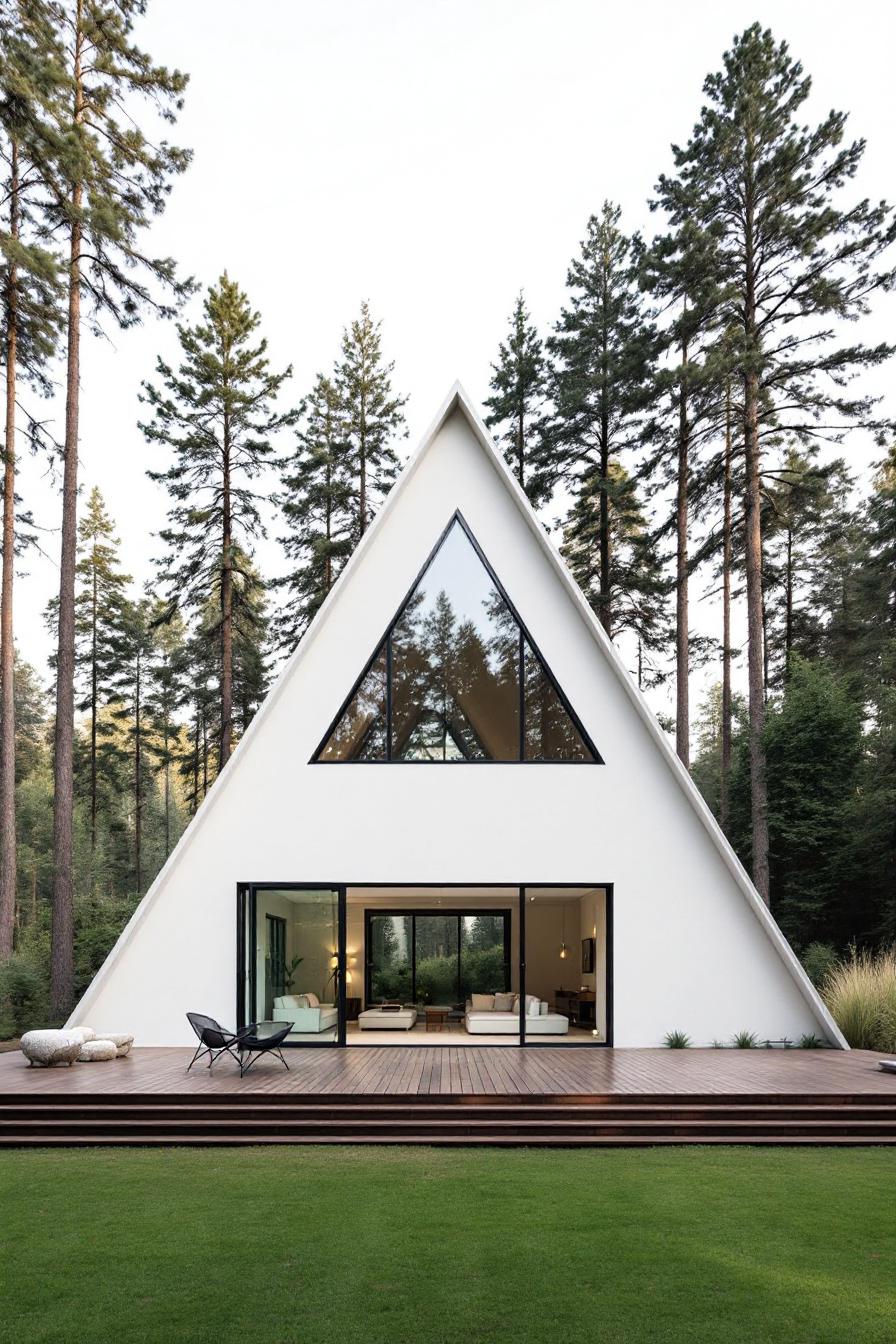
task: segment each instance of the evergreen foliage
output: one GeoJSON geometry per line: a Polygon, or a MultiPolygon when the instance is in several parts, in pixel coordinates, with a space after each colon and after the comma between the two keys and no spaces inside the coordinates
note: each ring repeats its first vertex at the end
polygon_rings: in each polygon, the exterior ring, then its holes
{"type": "Polygon", "coordinates": [[[251,309],[247,295],[225,273],[208,293],[204,305],[204,322],[177,327],[182,357],[177,371],[159,357],[157,364],[160,387],[145,382],[143,397],[153,416],[140,425],[148,441],[168,447],[174,459],[165,471],[148,471],[149,478],[164,485],[173,500],[161,538],[168,549],[160,563],[171,606],[204,613],[211,595],[219,600],[219,615],[211,628],[220,638],[219,682],[218,767],[225,765],[234,744],[234,622],[241,591],[255,583],[248,562],[252,538],[265,535],[256,483],[272,456],[276,434],[295,423],[296,410],[279,410],[275,403],[292,370],[272,371],[265,338],[257,338],[261,315],[251,309]]]}
{"type": "Polygon", "coordinates": [[[531,320],[522,290],[515,301],[507,339],[499,344],[498,361],[492,365],[491,394],[484,402],[489,411],[485,424],[491,429],[517,479],[535,506],[543,501],[546,489],[542,452],[543,414],[547,393],[548,370],[543,344],[531,320]]]}
{"type": "Polygon", "coordinates": [[[279,539],[291,568],[276,582],[285,599],[278,623],[278,642],[285,651],[294,647],[331,589],[351,551],[355,514],[352,482],[340,392],[335,380],[319,374],[304,406],[295,452],[281,463],[281,489],[278,500],[288,531],[279,539]]]}
{"type": "Polygon", "coordinates": [[[351,535],[352,546],[356,544],[364,534],[374,513],[394,481],[400,464],[394,443],[407,435],[403,410],[408,398],[396,395],[392,388],[393,363],[383,364],[381,347],[380,323],[374,322],[366,301],[361,304],[360,315],[343,332],[341,355],[335,378],[342,425],[346,469],[350,479],[353,517],[351,535]]]}
{"type": "Polygon", "coordinates": [[[631,240],[620,231],[620,208],[606,202],[599,216],[591,216],[580,256],[572,261],[567,278],[568,302],[547,345],[554,361],[551,386],[554,409],[546,434],[544,468],[551,484],[565,483],[579,503],[578,536],[583,540],[584,510],[594,503],[594,520],[590,527],[589,548],[595,552],[596,583],[592,591],[597,613],[609,635],[615,632],[617,597],[621,585],[617,570],[622,555],[612,549],[615,515],[631,513],[632,480],[622,459],[639,448],[655,396],[655,367],[659,341],[640,294],[631,240]]]}

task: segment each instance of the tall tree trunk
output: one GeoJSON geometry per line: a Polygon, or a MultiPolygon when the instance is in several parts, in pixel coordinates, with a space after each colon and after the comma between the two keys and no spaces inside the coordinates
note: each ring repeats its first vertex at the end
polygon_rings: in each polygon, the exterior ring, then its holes
{"type": "Polygon", "coordinates": [[[758,427],[758,387],[756,375],[748,370],[744,378],[744,439],[746,482],[745,538],[748,642],[749,757],[750,761],[752,848],[752,874],[754,883],[763,900],[769,904],[769,849],[766,770],[764,743],[765,713],[761,514],[758,427]]]}
{"type": "Polygon", "coordinates": [[[142,792],[141,767],[142,763],[141,716],[141,659],[138,651],[137,656],[135,694],[135,863],[136,891],[138,895],[142,895],[142,792]]]}
{"type": "MultiPolygon", "coordinates": [[[[18,323],[18,276],[14,250],[7,269],[6,316],[6,395],[4,452],[2,586],[0,590],[0,960],[6,960],[12,954],[14,942],[16,876],[17,872],[15,786],[15,663],[13,609],[13,587],[15,556],[15,523],[16,391],[18,323]]],[[[9,228],[13,246],[19,234],[19,182],[17,145],[13,139],[11,152],[9,228]]]]}
{"type": "Polygon", "coordinates": [[[793,640],[793,529],[788,525],[786,545],[785,598],[785,645],[784,674],[786,679],[790,675],[793,640]]]}
{"type": "MultiPolygon", "coordinates": [[[[362,379],[359,421],[359,539],[364,535],[367,525],[367,453],[366,430],[366,402],[363,377],[362,379]]],[[[362,372],[366,378],[366,367],[362,372]]]]}
{"type": "Polygon", "coordinates": [[[164,733],[164,758],[165,762],[164,771],[165,841],[165,855],[166,861],[170,853],[170,752],[169,748],[170,736],[168,713],[166,708],[166,717],[164,733]]]}
{"type": "Polygon", "coordinates": [[[97,778],[98,678],[97,656],[98,594],[96,543],[94,543],[92,561],[91,632],[90,757],[91,822],[90,827],[92,859],[95,855],[97,824],[97,778]]]}
{"type": "Polygon", "coordinates": [[[518,411],[517,434],[518,480],[521,488],[525,488],[525,451],[524,428],[524,409],[521,403],[518,411]]]}
{"type": "MultiPolygon", "coordinates": [[[[72,213],[68,289],[66,396],[57,663],[54,756],[54,873],[51,962],[51,1013],[54,1018],[66,1016],[72,1007],[74,990],[73,833],[73,769],[75,633],[75,570],[76,566],[80,348],[80,281],[82,184],[77,181],[70,192],[72,213]]],[[[74,122],[79,127],[83,119],[83,90],[81,68],[83,41],[83,0],[77,0],[73,77],[74,85],[74,122]]]]}
{"type": "MultiPolygon", "coordinates": [[[[599,564],[600,620],[608,636],[612,637],[612,619],[610,561],[609,508],[608,484],[610,452],[610,432],[608,402],[608,345],[605,319],[602,341],[602,371],[600,425],[600,461],[601,483],[599,493],[599,564]]],[[[603,273],[603,311],[606,316],[608,300],[608,287],[606,271],[603,273]]]]}
{"type": "Polygon", "coordinates": [[[201,708],[197,703],[194,731],[193,774],[193,815],[198,809],[199,803],[200,746],[200,724],[201,708]]]}
{"type": "Polygon", "coordinates": [[[731,579],[732,557],[732,434],[730,388],[730,382],[726,387],[725,436],[723,490],[723,538],[722,691],[720,799],[720,824],[725,831],[729,822],[729,802],[732,730],[731,641],[731,579]]]}
{"type": "Polygon", "coordinates": [[[219,760],[219,773],[227,762],[232,751],[233,684],[233,633],[232,624],[233,602],[233,547],[231,503],[230,452],[231,448],[229,420],[225,413],[223,450],[224,464],[222,498],[223,530],[222,547],[221,602],[221,714],[219,760]]]}
{"type": "Polygon", "coordinates": [[[689,443],[690,431],[688,419],[686,373],[688,354],[687,342],[683,340],[681,349],[682,359],[682,372],[679,399],[676,524],[676,750],[684,766],[689,769],[689,645],[688,582],[688,505],[689,483],[689,443]]]}

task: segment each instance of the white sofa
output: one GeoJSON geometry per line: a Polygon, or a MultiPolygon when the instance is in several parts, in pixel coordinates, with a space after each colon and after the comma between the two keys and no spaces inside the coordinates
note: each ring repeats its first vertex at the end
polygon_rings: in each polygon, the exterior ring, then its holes
{"type": "Polygon", "coordinates": [[[280,1023],[289,1023],[295,1033],[315,1034],[336,1028],[338,1019],[338,1008],[334,1005],[320,1003],[316,995],[310,994],[280,996],[274,999],[273,1020],[280,1023]]]}
{"type": "MultiPolygon", "coordinates": [[[[468,1034],[513,1035],[519,1034],[519,996],[513,996],[512,1007],[508,1010],[504,1006],[511,995],[484,995],[474,994],[466,1003],[465,1027],[468,1034]],[[501,1006],[495,1007],[496,998],[501,1006]]],[[[564,1015],[550,1012],[549,1005],[535,996],[526,995],[525,1035],[566,1035],[569,1029],[569,1019],[564,1015]]]]}

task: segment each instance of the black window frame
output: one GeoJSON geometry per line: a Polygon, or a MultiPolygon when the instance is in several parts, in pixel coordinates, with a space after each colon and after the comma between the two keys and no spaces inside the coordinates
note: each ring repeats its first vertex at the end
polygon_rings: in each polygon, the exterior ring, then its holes
{"type": "Polygon", "coordinates": [[[555,765],[587,766],[604,764],[603,758],[572,706],[460,510],[455,509],[428,556],[400,603],[396,612],[312,755],[309,764],[330,766],[345,765],[555,765]],[[403,757],[394,758],[392,752],[392,685],[393,677],[392,636],[406,609],[407,605],[455,523],[460,525],[499,594],[507,606],[518,627],[519,737],[517,758],[501,760],[483,758],[471,760],[421,760],[403,757]],[[525,647],[527,643],[593,759],[585,760],[526,756],[526,738],[525,647]],[[321,755],[360,687],[384,649],[386,656],[386,757],[381,759],[324,760],[321,755]]]}
{"type": "MultiPolygon", "coordinates": [[[[437,884],[442,891],[454,888],[482,886],[516,893],[516,908],[519,922],[518,966],[519,970],[520,1019],[519,1046],[528,1049],[613,1049],[615,1026],[614,923],[615,883],[593,880],[580,882],[450,882],[437,884]],[[552,1036],[534,1040],[525,1030],[526,960],[526,893],[545,888],[574,890],[601,889],[605,892],[605,930],[606,948],[604,987],[607,1035],[603,1041],[595,1040],[586,1045],[552,1036]]],[[[256,929],[256,892],[263,890],[295,890],[332,891],[338,898],[337,996],[338,1016],[336,1040],[321,1042],[283,1042],[283,1049],[377,1049],[382,1047],[357,1042],[348,1047],[346,1038],[347,889],[376,890],[388,885],[395,889],[421,890],[433,886],[431,882],[393,882],[348,881],[301,882],[287,881],[236,882],[236,1009],[237,1029],[241,1030],[247,1025],[246,998],[256,1001],[254,940],[251,957],[246,935],[248,927],[256,929]]],[[[426,1042],[407,1048],[470,1048],[439,1044],[439,1040],[427,1038],[426,1042]]],[[[434,913],[430,907],[422,913],[434,913]]]]}
{"type": "Polygon", "coordinates": [[[372,919],[379,917],[410,917],[412,921],[411,940],[411,993],[410,1002],[417,1003],[416,966],[416,917],[456,917],[458,922],[457,951],[457,988],[461,988],[462,934],[462,920],[466,917],[492,916],[501,918],[503,925],[503,959],[505,992],[509,992],[512,976],[511,948],[512,930],[512,911],[510,906],[484,909],[451,906],[447,908],[432,907],[406,908],[391,908],[365,907],[364,914],[365,961],[364,970],[364,1001],[369,1006],[374,1006],[371,994],[371,980],[372,962],[370,956],[372,944],[370,925],[372,919]]]}

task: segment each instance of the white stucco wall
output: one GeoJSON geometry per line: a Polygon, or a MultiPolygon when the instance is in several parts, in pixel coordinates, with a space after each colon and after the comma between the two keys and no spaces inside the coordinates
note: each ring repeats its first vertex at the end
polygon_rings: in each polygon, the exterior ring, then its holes
{"type": "Polygon", "coordinates": [[[613,956],[615,1045],[654,1046],[674,1027],[705,1043],[745,1028],[772,1039],[811,1031],[833,1039],[834,1028],[763,913],[757,910],[699,812],[670,753],[661,749],[568,587],[544,551],[512,486],[461,410],[455,408],[391,500],[249,733],[72,1020],[132,1032],[142,1044],[187,1044],[191,1037],[183,1014],[193,1008],[232,1023],[235,1017],[236,881],[606,884],[614,884],[613,956]],[[604,765],[309,765],[310,758],[445,525],[459,507],[603,757],[604,765]]]}

